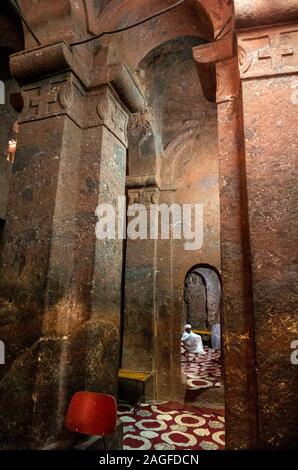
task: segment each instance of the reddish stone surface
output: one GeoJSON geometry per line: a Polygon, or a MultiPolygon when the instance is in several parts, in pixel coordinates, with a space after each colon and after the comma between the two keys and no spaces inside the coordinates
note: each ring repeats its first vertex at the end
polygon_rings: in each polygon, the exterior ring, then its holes
{"type": "MultiPolygon", "coordinates": [[[[247,31],[239,34],[240,58],[240,71],[243,83],[244,119],[247,182],[252,270],[252,276],[257,369],[259,436],[259,446],[267,448],[295,448],[297,440],[297,429],[295,417],[297,402],[294,383],[297,383],[297,369],[290,363],[291,344],[298,335],[295,305],[295,268],[297,220],[294,214],[297,203],[297,163],[297,135],[296,131],[297,109],[296,91],[297,51],[297,25],[288,25],[247,31]],[[287,409],[289,418],[285,421],[282,416],[287,409]]],[[[288,13],[292,9],[291,2],[288,2],[288,13]]]]}
{"type": "Polygon", "coordinates": [[[296,447],[298,440],[296,417],[295,412],[298,406],[296,389],[298,377],[298,368],[290,363],[291,343],[297,339],[298,333],[295,287],[297,273],[295,267],[297,243],[297,218],[295,212],[297,205],[297,159],[298,155],[297,134],[297,105],[291,101],[295,76],[283,76],[269,79],[265,78],[248,81],[243,84],[246,159],[252,265],[253,296],[254,304],[254,323],[256,343],[258,390],[258,408],[260,431],[260,446],[265,447],[296,447]],[[289,410],[285,421],[285,410],[289,410]]]}
{"type": "MultiPolygon", "coordinates": [[[[6,363],[0,370],[2,448],[40,447],[57,440],[62,434],[66,407],[72,392],[85,387],[116,394],[121,330],[120,326],[122,261],[122,244],[97,244],[94,232],[96,207],[100,199],[110,199],[124,193],[127,109],[141,113],[130,133],[129,193],[146,201],[158,193],[159,203],[186,202],[195,197],[211,203],[207,213],[208,243],[196,257],[187,254],[176,240],[127,246],[127,303],[124,324],[125,361],[136,367],[135,355],[139,347],[126,332],[137,318],[141,337],[145,339],[141,363],[155,372],[153,395],[166,399],[182,396],[179,343],[185,274],[195,265],[204,261],[221,270],[224,302],[222,317],[226,398],[226,448],[293,448],[297,440],[295,383],[298,367],[290,363],[291,343],[298,336],[294,297],[294,262],[296,225],[293,208],[296,200],[294,177],[297,148],[295,128],[297,117],[297,2],[290,0],[269,5],[265,0],[193,0],[162,16],[119,35],[110,35],[82,46],[70,47],[68,43],[137,21],[160,8],[159,0],[126,1],[116,0],[102,2],[22,0],[18,1],[41,43],[38,48],[28,29],[24,30],[26,51],[11,57],[9,69],[22,88],[23,100],[18,147],[11,183],[0,264],[1,339],[6,343],[6,363]],[[173,59],[174,45],[168,42],[180,36],[192,37],[195,59],[204,95],[218,104],[217,117],[214,103],[207,103],[198,84],[194,61],[173,59]],[[144,58],[151,57],[151,81],[143,82],[134,73],[144,58]],[[218,187],[215,183],[209,193],[203,183],[217,174],[219,165],[220,228],[217,203],[218,187]],[[176,139],[190,119],[194,121],[195,140],[186,133],[180,140],[176,139]],[[160,64],[153,52],[167,41],[168,52],[160,64]],[[137,84],[152,99],[148,113],[137,84]],[[135,315],[134,301],[140,291],[144,299],[135,315]],[[180,112],[187,117],[182,126],[175,127],[180,112]],[[146,320],[142,325],[140,309],[144,308],[146,320]],[[142,291],[142,278],[151,278],[142,291]],[[158,160],[163,151],[165,160],[158,160]]],[[[21,24],[11,20],[11,13],[3,12],[8,26],[0,40],[3,79],[9,78],[8,55],[23,48],[21,24]]]]}
{"type": "Polygon", "coordinates": [[[192,271],[186,278],[185,287],[184,299],[186,303],[186,307],[187,315],[185,319],[185,323],[190,323],[193,329],[198,329],[202,330],[207,328],[207,293],[206,284],[204,278],[192,271]]]}
{"type": "Polygon", "coordinates": [[[220,312],[221,294],[220,281],[218,275],[215,270],[207,267],[198,267],[191,270],[187,277],[186,275],[184,292],[185,310],[184,322],[191,324],[193,329],[206,330],[211,331],[213,325],[220,322],[220,312]]]}
{"type": "Polygon", "coordinates": [[[222,270],[223,309],[222,325],[223,329],[224,357],[224,373],[226,392],[226,413],[228,434],[226,442],[227,448],[253,448],[256,444],[256,386],[254,376],[254,362],[251,288],[249,257],[249,248],[244,171],[244,152],[241,107],[241,101],[238,99],[219,104],[219,142],[221,201],[221,248],[222,270]]]}
{"type": "Polygon", "coordinates": [[[273,2],[269,9],[267,0],[234,0],[235,6],[235,14],[237,27],[244,28],[254,26],[260,26],[278,23],[285,23],[297,20],[298,14],[298,6],[296,0],[286,0],[282,2],[273,2]]]}
{"type": "MultiPolygon", "coordinates": [[[[122,254],[122,242],[108,248],[95,241],[95,211],[99,201],[113,197],[112,190],[118,195],[124,194],[125,179],[127,115],[111,88],[103,87],[86,95],[77,79],[70,72],[22,86],[24,107],[19,117],[20,129],[18,144],[18,154],[15,161],[2,251],[1,270],[1,313],[3,318],[2,337],[7,346],[6,363],[1,370],[2,376],[1,387],[6,447],[41,447],[59,439],[63,433],[67,405],[74,391],[86,388],[116,395],[119,351],[120,297],[122,254]],[[115,298],[105,295],[111,283],[114,287],[115,298]],[[105,193],[100,183],[101,175],[111,192],[105,193]],[[16,419],[12,419],[11,407],[6,404],[13,400],[16,419]]],[[[15,66],[25,81],[26,56],[15,56],[15,66]],[[18,67],[19,58],[23,64],[18,67]]]]}

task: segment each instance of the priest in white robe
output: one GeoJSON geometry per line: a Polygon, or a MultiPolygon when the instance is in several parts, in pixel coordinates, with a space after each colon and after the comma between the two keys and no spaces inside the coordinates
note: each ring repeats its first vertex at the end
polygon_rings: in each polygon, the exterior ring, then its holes
{"type": "Polygon", "coordinates": [[[187,351],[191,353],[200,354],[206,354],[206,352],[204,351],[202,339],[200,335],[196,334],[191,331],[191,325],[187,324],[184,327],[184,332],[182,335],[181,340],[183,343],[187,351]]]}

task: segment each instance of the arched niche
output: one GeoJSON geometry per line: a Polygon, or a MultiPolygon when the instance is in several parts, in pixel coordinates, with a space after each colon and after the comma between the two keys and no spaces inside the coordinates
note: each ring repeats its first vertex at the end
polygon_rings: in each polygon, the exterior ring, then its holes
{"type": "MultiPolygon", "coordinates": [[[[149,22],[145,26],[141,25],[130,30],[114,35],[109,43],[108,56],[108,65],[117,62],[119,57],[127,64],[130,70],[134,71],[140,62],[154,49],[158,48],[160,45],[179,37],[188,36],[202,38],[207,42],[213,37],[213,26],[205,11],[198,7],[198,3],[191,0],[187,0],[185,3],[149,22]],[[134,46],[138,43],[138,47],[134,46]]],[[[131,11],[131,19],[128,24],[133,23],[146,16],[146,10],[148,15],[154,11],[158,11],[165,5],[170,3],[158,1],[155,6],[151,4],[149,10],[147,1],[147,9],[136,8],[134,6],[131,11]]]]}
{"type": "MultiPolygon", "coordinates": [[[[202,135],[202,127],[198,122],[207,120],[215,129],[217,124],[215,106],[207,101],[203,95],[192,57],[192,47],[205,43],[205,39],[189,36],[182,36],[166,41],[150,51],[140,62],[133,75],[145,98],[146,106],[143,112],[132,115],[130,119],[129,133],[129,176],[139,176],[147,174],[155,174],[160,188],[167,189],[182,187],[184,182],[182,176],[184,163],[194,166],[195,162],[188,162],[190,153],[195,160],[194,149],[185,147],[189,144],[194,146],[193,138],[196,134],[198,141],[202,135]],[[179,101],[181,105],[175,105],[179,101]],[[185,77],[182,81],[181,76],[185,77]]],[[[200,147],[208,149],[210,146],[197,143],[200,147]]],[[[207,135],[210,141],[211,129],[207,135]]]]}
{"type": "MultiPolygon", "coordinates": [[[[233,17],[231,0],[224,0],[221,6],[221,15],[218,15],[218,3],[213,0],[207,1],[185,0],[185,2],[173,9],[157,17],[128,30],[112,35],[103,36],[95,45],[94,74],[93,78],[103,82],[111,77],[111,72],[110,68],[123,63],[132,74],[143,58],[152,50],[164,43],[178,37],[187,36],[202,38],[207,42],[211,42],[220,35],[228,31],[233,17]]],[[[137,4],[132,0],[123,3],[116,0],[110,2],[106,9],[97,18],[92,27],[94,34],[103,31],[111,31],[137,22],[173,4],[167,0],[160,1],[152,0],[142,0],[137,4]]],[[[197,69],[205,95],[209,101],[215,101],[216,79],[214,68],[208,64],[197,64],[197,69]]],[[[93,18],[90,8],[88,18],[93,18]]]]}

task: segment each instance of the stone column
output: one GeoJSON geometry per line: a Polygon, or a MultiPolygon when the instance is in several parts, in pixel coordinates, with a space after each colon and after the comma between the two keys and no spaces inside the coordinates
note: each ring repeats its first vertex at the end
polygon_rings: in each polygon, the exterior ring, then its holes
{"type": "Polygon", "coordinates": [[[1,429],[10,448],[41,447],[58,439],[64,427],[65,413],[70,398],[74,391],[85,389],[116,394],[119,346],[120,290],[122,255],[121,247],[118,243],[114,251],[105,253],[105,246],[95,240],[95,211],[98,203],[124,193],[125,181],[126,132],[127,116],[113,91],[107,86],[88,92],[78,77],[78,68],[73,69],[72,55],[64,42],[47,47],[15,55],[11,60],[11,67],[15,76],[22,84],[24,107],[20,117],[20,129],[16,159],[13,171],[1,263],[1,301],[2,337],[6,345],[7,357],[5,369],[1,368],[2,378],[0,383],[2,424],[1,429]],[[108,296],[102,283],[108,264],[114,266],[109,277],[113,287],[108,296]],[[98,295],[106,300],[99,306],[98,295]]]}
{"type": "MultiPolygon", "coordinates": [[[[297,133],[298,105],[298,21],[294,23],[265,27],[259,24],[257,29],[238,30],[238,39],[240,70],[242,80],[248,200],[253,288],[253,295],[257,364],[258,392],[258,415],[260,431],[259,444],[261,448],[295,448],[298,440],[297,418],[298,399],[297,394],[298,367],[291,363],[290,358],[292,352],[291,344],[298,339],[297,300],[295,293],[296,277],[295,261],[297,254],[297,210],[297,169],[298,147],[297,133]]],[[[297,17],[297,2],[286,2],[275,7],[281,12],[274,18],[278,23],[284,14],[295,8],[297,17]]],[[[263,2],[264,12],[267,5],[263,2]]]]}
{"type": "Polygon", "coordinates": [[[294,448],[297,441],[296,411],[297,407],[296,386],[298,369],[291,361],[292,348],[298,336],[294,281],[295,234],[297,229],[294,207],[297,199],[296,169],[297,151],[296,121],[297,117],[298,23],[279,24],[280,19],[298,10],[294,3],[289,10],[278,4],[272,13],[273,26],[263,26],[267,6],[265,1],[257,2],[255,15],[251,18],[246,9],[242,10],[237,3],[236,16],[237,26],[247,28],[237,31],[238,67],[235,61],[235,37],[232,33],[224,38],[204,47],[196,48],[194,54],[199,63],[212,63],[217,77],[217,94],[219,123],[221,202],[221,238],[224,309],[224,345],[226,400],[226,426],[227,448],[294,448]]]}
{"type": "Polygon", "coordinates": [[[181,299],[177,300],[178,289],[173,293],[174,286],[172,273],[173,239],[161,239],[160,214],[156,209],[156,216],[159,220],[155,239],[149,237],[149,223],[152,230],[150,218],[150,205],[155,204],[165,204],[169,206],[173,203],[174,190],[161,190],[156,181],[155,175],[148,175],[144,177],[127,177],[128,195],[128,204],[142,204],[146,213],[148,225],[148,239],[128,240],[126,247],[124,324],[122,368],[153,373],[153,391],[150,382],[146,390],[146,396],[158,399],[167,399],[181,397],[180,335],[181,325],[181,299]]]}
{"type": "MultiPolygon", "coordinates": [[[[154,355],[155,305],[156,275],[156,255],[157,239],[150,239],[149,231],[150,223],[150,204],[158,204],[159,198],[159,189],[157,185],[153,186],[145,186],[146,180],[152,184],[151,177],[127,178],[128,192],[128,204],[143,204],[147,219],[148,238],[135,240],[128,239],[126,247],[125,290],[124,338],[123,347],[122,367],[135,370],[141,370],[146,372],[150,372],[154,371],[154,355]],[[138,184],[143,184],[144,186],[130,187],[136,183],[134,180],[138,180],[138,184]]],[[[129,225],[130,218],[127,219],[129,225]]]]}
{"type": "MultiPolygon", "coordinates": [[[[183,299],[183,289],[184,281],[174,269],[177,265],[177,258],[173,258],[179,253],[177,247],[181,248],[181,240],[177,240],[173,239],[173,225],[171,217],[170,220],[170,239],[162,239],[160,233],[156,251],[157,265],[157,272],[156,279],[157,287],[155,296],[156,300],[155,331],[155,359],[156,381],[156,395],[159,400],[174,400],[183,401],[184,397],[184,387],[182,383],[181,364],[181,323],[183,299]]],[[[176,202],[176,187],[169,187],[165,189],[161,189],[159,203],[164,204],[169,207],[176,202]]]]}
{"type": "Polygon", "coordinates": [[[223,308],[222,319],[223,341],[224,379],[225,392],[226,426],[227,433],[226,444],[227,449],[250,449],[255,447],[257,436],[256,407],[255,356],[253,342],[253,319],[249,232],[247,212],[247,202],[245,172],[245,162],[241,97],[234,96],[233,99],[224,100],[218,103],[219,143],[220,196],[221,216],[221,247],[223,308]]]}
{"type": "Polygon", "coordinates": [[[255,447],[257,438],[255,362],[253,339],[253,321],[251,291],[251,279],[250,256],[246,185],[242,105],[238,67],[236,59],[235,41],[232,33],[224,38],[208,45],[194,48],[194,57],[201,64],[213,64],[216,80],[216,100],[218,104],[219,164],[220,184],[221,246],[221,255],[223,304],[222,319],[226,421],[226,449],[245,449],[255,447]]]}

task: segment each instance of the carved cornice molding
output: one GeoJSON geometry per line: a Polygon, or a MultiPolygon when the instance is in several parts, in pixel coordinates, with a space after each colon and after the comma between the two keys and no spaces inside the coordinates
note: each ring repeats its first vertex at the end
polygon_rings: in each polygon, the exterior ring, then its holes
{"type": "Polygon", "coordinates": [[[238,46],[239,68],[242,79],[246,79],[258,77],[298,73],[298,25],[284,25],[274,27],[243,31],[239,32],[238,37],[238,46]]]}

